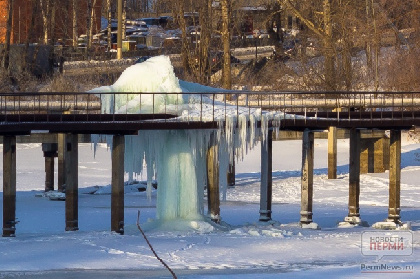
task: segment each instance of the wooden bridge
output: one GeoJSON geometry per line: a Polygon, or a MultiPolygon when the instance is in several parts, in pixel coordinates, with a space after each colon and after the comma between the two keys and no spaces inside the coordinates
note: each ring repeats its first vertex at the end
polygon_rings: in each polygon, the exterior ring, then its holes
{"type": "MultiPolygon", "coordinates": [[[[217,129],[226,124],[226,117],[234,116],[238,118],[243,112],[258,109],[269,112],[276,117],[268,119],[267,140],[262,143],[261,154],[261,187],[260,220],[265,221],[271,220],[271,200],[272,174],[271,157],[273,130],[282,130],[303,131],[302,192],[301,225],[312,223],[313,168],[314,132],[329,130],[329,178],[335,178],[337,160],[336,155],[337,147],[336,140],[337,128],[344,128],[350,131],[349,213],[345,220],[353,224],[360,224],[359,203],[360,187],[359,183],[362,133],[361,129],[390,130],[389,148],[390,192],[389,212],[388,219],[396,225],[400,224],[400,182],[401,130],[411,129],[420,124],[420,92],[233,92],[194,94],[196,100],[200,100],[194,107],[195,115],[180,117],[174,112],[174,104],[162,104],[157,108],[153,105],[151,111],[140,110],[105,114],[101,112],[104,96],[113,99],[117,96],[135,96],[140,100],[147,97],[154,103],[161,93],[103,93],[99,94],[77,93],[38,93],[26,94],[20,93],[0,94],[0,134],[3,138],[3,236],[15,236],[16,186],[16,137],[22,135],[33,135],[41,133],[58,134],[57,147],[46,146],[44,153],[46,159],[59,155],[59,187],[66,183],[66,230],[78,230],[78,175],[77,171],[78,159],[77,152],[78,134],[106,134],[113,135],[112,161],[113,174],[112,179],[111,230],[124,233],[124,163],[124,136],[136,134],[141,130],[202,129],[217,129]]],[[[209,210],[212,216],[219,216],[220,210],[218,196],[209,191],[209,210]]],[[[218,190],[217,179],[208,178],[208,191],[218,190]]],[[[208,159],[208,168],[212,168],[214,177],[218,176],[218,163],[208,159]]],[[[168,95],[181,93],[163,93],[168,95]]]]}

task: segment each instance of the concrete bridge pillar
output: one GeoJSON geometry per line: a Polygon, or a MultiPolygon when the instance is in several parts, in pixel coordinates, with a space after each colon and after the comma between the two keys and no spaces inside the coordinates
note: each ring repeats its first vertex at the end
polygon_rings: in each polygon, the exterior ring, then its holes
{"type": "Polygon", "coordinates": [[[125,137],[122,135],[113,135],[112,156],[112,180],[111,185],[112,189],[111,202],[111,230],[120,234],[124,234],[124,161],[125,141],[125,137]]]}
{"type": "Polygon", "coordinates": [[[391,221],[397,224],[401,223],[400,218],[400,191],[401,169],[401,130],[390,130],[390,153],[389,176],[389,200],[388,221],[391,221]]]}
{"type": "Polygon", "coordinates": [[[377,139],[374,142],[373,155],[373,159],[368,161],[373,161],[373,172],[376,173],[381,173],[385,171],[384,166],[384,137],[382,137],[377,139]]]}
{"type": "Polygon", "coordinates": [[[384,167],[384,144],[385,138],[362,138],[361,141],[360,165],[361,170],[360,171],[362,174],[367,173],[379,173],[384,172],[385,168],[384,167]]]}
{"type": "Polygon", "coordinates": [[[233,158],[233,161],[229,166],[227,174],[227,185],[230,186],[234,186],[235,184],[235,158],[233,158]]]}
{"type": "Polygon", "coordinates": [[[350,129],[350,152],[349,157],[350,155],[349,162],[349,204],[348,209],[349,207],[348,217],[360,217],[359,207],[360,185],[360,129],[350,129]]]}
{"type": "Polygon", "coordinates": [[[364,130],[361,136],[360,171],[361,174],[368,173],[381,173],[388,169],[389,169],[389,138],[385,135],[384,131],[372,130],[364,130]]]}
{"type": "Polygon", "coordinates": [[[42,150],[44,155],[45,161],[45,192],[52,191],[54,190],[54,158],[57,157],[57,153],[58,147],[56,143],[42,143],[42,150]]]}
{"type": "Polygon", "coordinates": [[[66,196],[65,205],[66,231],[75,231],[79,229],[78,226],[78,134],[66,134],[65,149],[65,156],[66,160],[65,167],[66,172],[65,190],[66,196]]]}
{"type": "Polygon", "coordinates": [[[216,223],[220,223],[220,202],[219,179],[219,174],[218,151],[218,146],[213,140],[207,152],[207,189],[208,209],[208,213],[212,221],[216,223]]]}
{"type": "Polygon", "coordinates": [[[376,140],[377,139],[367,138],[363,138],[365,139],[360,139],[360,173],[362,174],[369,173],[373,173],[374,155],[374,144],[376,140]]]}
{"type": "Polygon", "coordinates": [[[3,228],[2,237],[14,237],[16,228],[15,229],[16,219],[16,136],[4,136],[3,139],[3,228]]]}
{"type": "Polygon", "coordinates": [[[386,136],[385,135],[382,139],[383,143],[383,154],[384,158],[383,161],[384,167],[384,171],[387,170],[389,170],[390,166],[390,138],[386,136]]]}
{"type": "Polygon", "coordinates": [[[260,214],[259,221],[271,221],[272,205],[272,135],[273,131],[269,128],[268,133],[265,141],[261,141],[261,175],[260,198],[260,214]]]}
{"type": "Polygon", "coordinates": [[[350,138],[349,171],[349,196],[348,211],[348,215],[341,224],[345,223],[355,225],[368,226],[367,222],[361,220],[360,215],[359,199],[360,195],[360,149],[361,133],[360,129],[354,128],[350,130],[350,138]]]}
{"type": "Polygon", "coordinates": [[[300,224],[303,225],[311,223],[312,221],[313,187],[313,178],[314,156],[314,133],[308,129],[303,132],[302,153],[302,163],[301,186],[301,209],[300,213],[301,217],[300,220],[300,224]]]}
{"type": "Polygon", "coordinates": [[[66,172],[65,165],[65,148],[66,138],[65,140],[66,135],[61,133],[60,132],[57,136],[58,146],[58,160],[57,165],[58,163],[57,170],[57,183],[58,191],[63,192],[64,192],[66,178],[65,177],[66,172]]]}
{"type": "Polygon", "coordinates": [[[329,127],[328,134],[328,179],[336,179],[337,177],[337,128],[335,127],[329,127]]]}

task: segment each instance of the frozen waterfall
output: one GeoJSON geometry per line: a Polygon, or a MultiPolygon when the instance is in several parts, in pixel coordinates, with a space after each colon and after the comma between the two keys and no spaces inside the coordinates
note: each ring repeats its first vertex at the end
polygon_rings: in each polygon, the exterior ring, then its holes
{"type": "Polygon", "coordinates": [[[206,182],[206,153],[210,143],[211,133],[216,140],[219,147],[220,183],[221,193],[225,193],[227,185],[226,174],[228,170],[229,162],[233,162],[235,156],[240,159],[249,149],[253,147],[261,135],[260,130],[256,125],[257,121],[261,121],[263,129],[267,129],[267,117],[260,110],[231,106],[194,93],[198,92],[210,94],[224,90],[178,80],[174,72],[168,56],[157,56],[127,68],[113,85],[96,88],[89,91],[101,97],[102,113],[157,113],[161,112],[172,113],[178,116],[177,120],[183,121],[196,120],[211,121],[209,120],[226,121],[226,128],[217,130],[189,130],[139,131],[138,136],[125,136],[125,171],[131,174],[142,174],[144,161],[147,166],[148,191],[151,192],[151,185],[154,178],[158,181],[157,200],[157,218],[161,221],[179,219],[201,219],[204,213],[204,189],[206,182]],[[99,94],[113,91],[119,94],[99,94]]]}

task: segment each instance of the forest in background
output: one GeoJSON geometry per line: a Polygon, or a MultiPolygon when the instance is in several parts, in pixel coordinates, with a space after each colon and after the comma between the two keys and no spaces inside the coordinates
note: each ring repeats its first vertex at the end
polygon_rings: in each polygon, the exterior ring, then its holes
{"type": "MultiPolygon", "coordinates": [[[[249,89],[262,88],[266,90],[336,91],[420,91],[419,60],[420,0],[409,0],[402,2],[395,0],[365,0],[351,1],[333,0],[299,1],[285,0],[259,1],[165,0],[147,1],[123,0],[124,21],[129,19],[164,15],[173,17],[174,28],[178,28],[182,44],[180,54],[183,71],[180,78],[201,83],[225,88],[240,87],[249,89]],[[270,57],[250,60],[239,68],[231,66],[232,39],[237,36],[243,36],[241,26],[245,20],[245,14],[234,13],[245,7],[264,7],[268,12],[264,24],[270,37],[270,44],[274,46],[276,52],[270,57]],[[198,23],[192,23],[200,27],[199,44],[192,45],[188,32],[190,25],[183,16],[187,13],[198,13],[198,23]],[[224,53],[222,70],[214,74],[210,68],[209,57],[214,41],[218,41],[216,48],[224,53]],[[293,53],[285,53],[291,49],[293,53]]],[[[55,14],[67,3],[74,18],[78,18],[77,14],[82,14],[85,20],[71,20],[69,28],[74,45],[83,30],[88,39],[87,51],[91,50],[97,21],[94,15],[95,7],[100,7],[101,17],[111,19],[116,17],[117,1],[103,0],[89,0],[81,12],[76,0],[65,0],[59,6],[55,0],[28,0],[33,6],[31,17],[33,22],[40,18],[39,24],[43,35],[37,38],[39,44],[55,44],[58,40],[53,30],[55,14]]],[[[53,84],[56,91],[71,90],[71,87],[60,88],[59,84],[73,84],[63,76],[50,76],[38,79],[24,72],[12,77],[8,71],[9,60],[8,55],[11,32],[11,16],[13,12],[13,2],[19,0],[1,0],[0,5],[6,5],[5,41],[0,53],[2,64],[0,86],[2,92],[19,91],[38,91],[53,84]]],[[[25,44],[33,44],[28,37],[25,44]]],[[[83,90],[84,86],[78,86],[75,90],[83,90]]]]}

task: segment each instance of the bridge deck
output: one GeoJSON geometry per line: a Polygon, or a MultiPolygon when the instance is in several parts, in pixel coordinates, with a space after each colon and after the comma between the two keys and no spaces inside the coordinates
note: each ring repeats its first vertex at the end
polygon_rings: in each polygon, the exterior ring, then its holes
{"type": "MultiPolygon", "coordinates": [[[[154,105],[156,99],[161,97],[163,93],[103,93],[99,94],[77,93],[62,93],[0,94],[0,135],[15,134],[13,135],[29,134],[33,131],[41,131],[53,133],[102,134],[137,134],[139,130],[174,129],[214,129],[225,124],[226,116],[238,116],[252,110],[258,109],[273,112],[279,116],[273,119],[284,118],[279,121],[273,120],[269,121],[269,126],[287,130],[325,129],[331,126],[342,128],[406,129],[420,125],[420,92],[389,93],[353,92],[306,92],[302,93],[266,92],[244,92],[232,94],[232,93],[218,93],[194,94],[199,103],[194,106],[187,104],[187,111],[192,110],[195,115],[181,119],[172,113],[174,104],[163,104],[159,109],[147,112],[141,110],[135,113],[109,114],[100,114],[103,97],[110,94],[113,100],[117,97],[127,98],[132,96],[142,101],[142,98],[152,100],[154,105]],[[337,108],[338,112],[330,112],[333,107],[337,108]]],[[[186,95],[177,93],[166,93],[170,95],[186,95]]],[[[175,104],[176,110],[182,105],[175,104]]]]}

